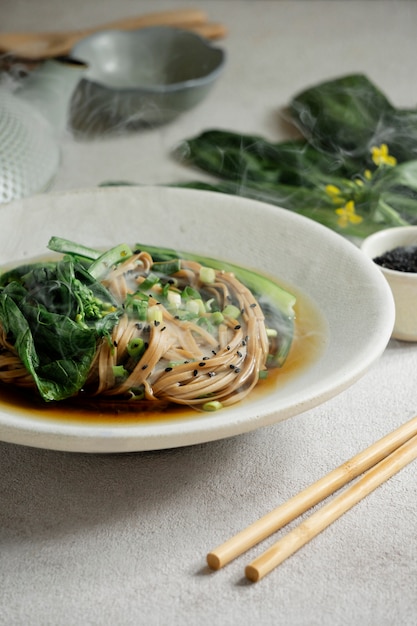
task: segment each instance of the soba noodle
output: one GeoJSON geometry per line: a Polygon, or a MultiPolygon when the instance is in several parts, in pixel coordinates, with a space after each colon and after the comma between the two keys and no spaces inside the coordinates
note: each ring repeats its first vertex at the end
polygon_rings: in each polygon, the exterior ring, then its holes
{"type": "MultiPolygon", "coordinates": [[[[154,405],[172,403],[186,405],[199,409],[212,410],[238,402],[250,392],[267,369],[270,344],[263,311],[251,291],[231,272],[209,268],[209,274],[199,262],[181,259],[174,273],[164,274],[165,264],[155,262],[148,252],[140,251],[112,267],[100,281],[120,306],[120,315],[109,336],[103,336],[97,340],[96,351],[80,393],[101,399],[123,402],[129,400],[154,405]]],[[[17,349],[0,322],[0,382],[35,389],[35,381],[20,359],[17,349]]]]}

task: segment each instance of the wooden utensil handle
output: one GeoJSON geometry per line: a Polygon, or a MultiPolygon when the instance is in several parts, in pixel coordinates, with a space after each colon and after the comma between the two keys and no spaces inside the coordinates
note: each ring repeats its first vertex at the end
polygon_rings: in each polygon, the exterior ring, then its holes
{"type": "Polygon", "coordinates": [[[226,37],[227,33],[227,29],[223,24],[219,23],[214,23],[209,22],[202,24],[196,24],[187,26],[183,26],[179,25],[179,28],[184,28],[185,30],[189,30],[201,36],[211,40],[220,39],[226,37]]]}
{"type": "Polygon", "coordinates": [[[207,21],[207,14],[199,9],[176,9],[176,10],[156,12],[137,16],[133,16],[88,29],[82,32],[87,31],[91,33],[101,30],[117,29],[124,30],[133,30],[153,26],[180,26],[185,28],[187,24],[192,25],[202,24],[207,21]]]}
{"type": "Polygon", "coordinates": [[[209,39],[218,39],[226,35],[226,29],[222,24],[208,23],[206,13],[198,9],[178,9],[169,11],[164,11],[126,18],[98,26],[76,31],[62,32],[50,32],[38,33],[32,32],[0,33],[0,51],[12,53],[15,57],[34,60],[40,60],[68,54],[74,45],[81,39],[96,32],[112,29],[117,30],[134,30],[154,26],[171,26],[193,31],[209,39]]]}

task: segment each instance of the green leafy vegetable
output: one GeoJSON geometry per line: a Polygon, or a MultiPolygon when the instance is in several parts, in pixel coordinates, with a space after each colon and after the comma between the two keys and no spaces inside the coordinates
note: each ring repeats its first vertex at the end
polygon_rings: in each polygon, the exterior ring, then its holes
{"type": "Polygon", "coordinates": [[[72,396],[81,389],[85,381],[95,354],[98,338],[109,336],[121,313],[110,293],[87,272],[83,266],[68,257],[55,263],[38,264],[22,266],[2,274],[0,278],[0,323],[10,343],[15,347],[20,359],[34,379],[41,395],[46,401],[59,400],[72,396]]]}
{"type": "Polygon", "coordinates": [[[342,234],[363,237],[377,230],[391,226],[417,223],[417,110],[408,110],[395,108],[380,90],[363,74],[355,74],[316,85],[295,96],[289,106],[292,123],[303,133],[300,139],[274,143],[262,137],[221,130],[208,130],[195,137],[186,140],[174,151],[178,159],[219,178],[218,183],[190,182],[176,186],[204,189],[243,196],[281,206],[318,221],[342,234]]]}
{"type": "MultiPolygon", "coordinates": [[[[122,244],[103,253],[54,236],[47,246],[64,254],[59,261],[23,265],[0,274],[0,328],[3,352],[15,352],[35,383],[44,401],[58,401],[74,396],[91,385],[91,366],[104,340],[108,340],[111,353],[116,356],[120,347],[119,341],[112,342],[112,331],[122,315],[127,323],[145,335],[129,336],[125,360],[114,361],[112,375],[122,387],[149,348],[150,328],[161,326],[161,334],[166,328],[165,307],[172,319],[190,320],[218,338],[220,324],[226,320],[234,331],[240,331],[245,318],[242,303],[237,297],[228,296],[228,304],[224,305],[224,296],[217,299],[213,286],[216,281],[215,269],[233,273],[237,279],[247,286],[260,304],[266,319],[269,352],[267,365],[280,367],[286,360],[293,339],[296,298],[264,276],[250,270],[213,259],[140,244],[135,251],[144,250],[153,256],[153,267],[133,279],[136,290],[119,302],[100,281],[121,262],[129,259],[133,262],[124,268],[129,277],[137,271],[136,258],[129,247],[122,244]],[[196,280],[193,287],[180,277],[182,266],[181,259],[197,261],[196,280]]],[[[143,397],[144,390],[141,384],[134,384],[134,398],[143,397]]],[[[247,311],[254,315],[253,307],[259,304],[250,297],[247,311]]],[[[142,363],[141,371],[148,369],[148,363],[142,363]]],[[[236,375],[241,369],[233,365],[236,375]]],[[[241,344],[246,345],[247,337],[241,344]]]]}
{"type": "MultiPolygon", "coordinates": [[[[89,273],[98,280],[107,274],[110,268],[124,260],[128,259],[132,254],[130,247],[125,244],[121,244],[106,251],[93,261],[93,262],[89,267],[89,273]]],[[[48,246],[51,247],[51,242],[48,246]]]]}
{"type": "Polygon", "coordinates": [[[342,158],[353,158],[363,165],[372,165],[371,154],[372,147],[387,144],[391,152],[399,162],[417,159],[417,111],[401,110],[394,107],[382,92],[365,75],[355,74],[322,83],[306,90],[294,97],[290,105],[290,109],[295,123],[309,140],[311,145],[332,155],[340,154],[342,158]]]}

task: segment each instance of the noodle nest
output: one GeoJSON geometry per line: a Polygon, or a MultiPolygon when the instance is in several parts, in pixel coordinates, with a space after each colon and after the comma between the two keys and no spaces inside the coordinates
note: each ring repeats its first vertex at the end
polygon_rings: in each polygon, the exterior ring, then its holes
{"type": "MultiPolygon", "coordinates": [[[[235,403],[243,399],[258,382],[260,375],[267,367],[269,344],[263,311],[251,291],[238,280],[232,272],[213,270],[212,281],[202,281],[202,265],[192,260],[180,260],[178,272],[163,276],[149,289],[142,289],[155,267],[151,254],[141,251],[113,267],[101,281],[119,304],[122,312],[110,335],[97,340],[96,351],[80,394],[106,401],[133,401],[151,406],[174,403],[208,410],[235,403]],[[139,319],[135,312],[135,296],[139,292],[142,298],[136,302],[146,301],[147,319],[139,319]],[[183,299],[186,289],[199,293],[200,298],[183,299]],[[201,309],[194,315],[190,303],[201,309]],[[135,354],[132,346],[140,347],[135,354]]],[[[33,389],[35,385],[33,378],[20,360],[16,349],[0,324],[0,382],[33,389]]]]}

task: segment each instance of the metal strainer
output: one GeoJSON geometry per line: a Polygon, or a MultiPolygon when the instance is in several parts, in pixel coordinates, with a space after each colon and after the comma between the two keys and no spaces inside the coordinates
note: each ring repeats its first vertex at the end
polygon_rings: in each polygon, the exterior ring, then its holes
{"type": "Polygon", "coordinates": [[[27,102],[17,97],[11,92],[4,88],[0,90],[0,203],[4,203],[42,191],[50,184],[57,171],[59,163],[59,149],[54,132],[49,123],[38,111],[27,102]]]}

